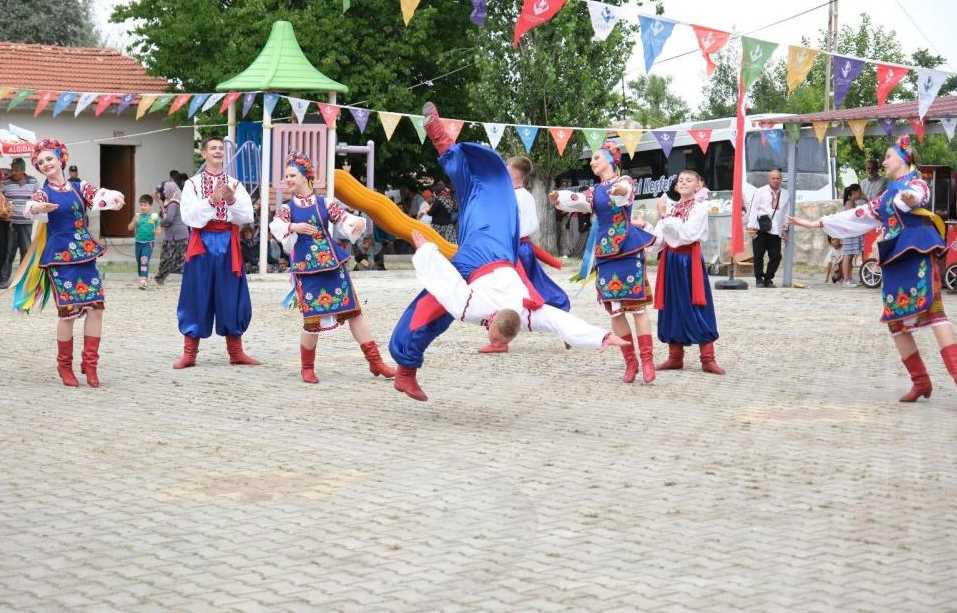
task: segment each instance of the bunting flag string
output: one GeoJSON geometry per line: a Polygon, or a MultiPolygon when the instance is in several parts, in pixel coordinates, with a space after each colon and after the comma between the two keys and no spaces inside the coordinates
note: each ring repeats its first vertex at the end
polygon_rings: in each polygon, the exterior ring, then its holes
{"type": "Polygon", "coordinates": [[[675,131],[651,131],[654,137],[660,146],[666,159],[670,156],[674,143],[675,131]]]}
{"type": "Polygon", "coordinates": [[[834,107],[837,108],[841,106],[849,90],[850,85],[859,75],[862,71],[865,64],[863,61],[853,58],[843,56],[831,55],[834,98],[834,107]]]}
{"type": "Polygon", "coordinates": [[[226,112],[228,108],[236,102],[241,95],[241,92],[229,92],[223,97],[222,102],[219,109],[219,113],[222,114],[226,112]]]}
{"type": "Polygon", "coordinates": [[[704,128],[700,129],[692,129],[687,132],[698,145],[703,155],[706,154],[711,139],[712,129],[708,128],[704,128]]]}
{"type": "Polygon", "coordinates": [[[644,55],[646,73],[650,73],[651,68],[655,60],[661,52],[665,43],[671,35],[676,22],[656,17],[639,16],[640,34],[644,55]]]}
{"type": "Polygon", "coordinates": [[[426,132],[424,126],[424,116],[418,115],[414,115],[409,117],[410,121],[414,128],[418,137],[420,144],[424,144],[426,136],[426,132]]]}
{"type": "Polygon", "coordinates": [[[188,108],[187,117],[191,119],[200,109],[210,95],[211,94],[197,94],[191,100],[188,108]]]}
{"type": "Polygon", "coordinates": [[[950,118],[946,119],[942,119],[940,120],[944,130],[947,136],[948,140],[952,140],[954,136],[955,131],[955,127],[957,127],[957,118],[950,118]]]}
{"type": "Polygon", "coordinates": [[[391,140],[393,134],[400,120],[402,119],[403,115],[396,113],[392,113],[379,111],[378,116],[386,135],[387,140],[391,140]]]}
{"type": "Polygon", "coordinates": [[[364,134],[370,114],[370,110],[354,107],[348,107],[351,114],[361,133],[364,134]]]}
{"type": "Polygon", "coordinates": [[[894,65],[886,64],[877,64],[876,74],[877,88],[877,98],[878,106],[884,105],[888,96],[898,82],[904,78],[910,71],[894,65]]]}
{"type": "Polygon", "coordinates": [[[61,113],[78,97],[78,93],[71,91],[60,93],[54,106],[53,113],[53,117],[57,117],[61,113]]]}
{"type": "Polygon", "coordinates": [[[210,94],[202,106],[200,111],[204,112],[208,111],[216,105],[225,95],[224,93],[214,93],[210,94]]]}
{"type": "Polygon", "coordinates": [[[730,38],[731,33],[696,25],[692,25],[693,30],[697,39],[702,55],[706,63],[706,73],[709,78],[712,75],[716,67],[712,56],[718,53],[726,45],[730,38]]]}
{"type": "Polygon", "coordinates": [[[825,121],[812,122],[813,131],[816,137],[819,142],[823,142],[826,136],[829,126],[829,122],[825,121]]]}
{"type": "Polygon", "coordinates": [[[317,103],[321,115],[326,125],[331,128],[335,128],[337,118],[340,112],[340,107],[326,103],[320,103],[317,103]]]}
{"type": "Polygon", "coordinates": [[[408,27],[409,24],[421,0],[400,0],[401,11],[405,26],[408,27]]]}
{"type": "Polygon", "coordinates": [[[515,128],[526,151],[530,153],[535,139],[540,127],[527,125],[520,125],[515,128]]]}
{"type": "Polygon", "coordinates": [[[623,11],[624,7],[604,3],[593,0],[586,0],[594,33],[592,41],[605,41],[619,21],[623,16],[623,11]]]}
{"type": "Polygon", "coordinates": [[[48,105],[51,100],[56,97],[56,92],[52,91],[45,91],[41,93],[33,115],[34,117],[38,117],[42,112],[48,105]]]}
{"type": "Polygon", "coordinates": [[[171,105],[167,115],[171,115],[176,112],[189,101],[192,95],[190,94],[181,94],[176,97],[171,105]]]}
{"type": "MultiPolygon", "coordinates": [[[[512,43],[513,47],[517,47],[522,36],[531,29],[547,22],[564,6],[566,0],[523,0],[522,10],[517,20],[512,43]]],[[[410,0],[401,0],[405,2],[410,0]]]]}
{"type": "Polygon", "coordinates": [[[175,94],[164,94],[166,95],[159,96],[147,112],[151,113],[161,110],[170,104],[171,101],[175,98],[175,94]]]}
{"type": "Polygon", "coordinates": [[[563,156],[568,142],[573,134],[574,130],[566,127],[550,127],[549,131],[560,157],[563,156]]]}
{"type": "Polygon", "coordinates": [[[864,135],[867,125],[870,120],[866,119],[847,120],[848,126],[855,138],[856,143],[859,149],[864,150],[864,135]]]}
{"type": "Polygon", "coordinates": [[[129,93],[121,96],[115,110],[114,109],[114,114],[119,115],[125,111],[132,105],[135,100],[135,94],[129,93]]]}
{"type": "Polygon", "coordinates": [[[486,122],[483,125],[490,144],[493,149],[497,148],[504,133],[505,125],[504,123],[499,123],[486,122]]]}
{"type": "Polygon", "coordinates": [[[476,25],[480,27],[484,27],[487,15],[486,0],[472,0],[473,9],[470,15],[470,20],[476,25]]]}
{"type": "Polygon", "coordinates": [[[621,140],[629,157],[633,159],[638,145],[642,137],[643,133],[643,129],[626,129],[617,131],[621,140]]]}
{"type": "Polygon", "coordinates": [[[139,103],[137,107],[136,116],[137,120],[141,119],[159,96],[156,94],[147,94],[140,97],[139,103]]]}
{"type": "Polygon", "coordinates": [[[895,123],[894,119],[887,118],[879,120],[879,124],[885,133],[888,140],[893,140],[895,128],[895,123]]]}
{"type": "Polygon", "coordinates": [[[742,73],[745,92],[749,89],[752,84],[757,80],[774,51],[777,46],[776,43],[748,37],[742,37],[742,73]]]}
{"type": "Polygon", "coordinates": [[[251,109],[256,99],[256,92],[248,92],[243,95],[243,102],[241,114],[241,118],[245,118],[248,113],[251,109]]]}
{"type": "Polygon", "coordinates": [[[789,93],[793,93],[806,79],[813,65],[814,61],[818,56],[819,52],[815,50],[803,47],[793,46],[789,46],[788,50],[787,69],[787,84],[789,93]]]}
{"type": "Polygon", "coordinates": [[[77,102],[74,113],[74,117],[76,117],[86,109],[91,103],[97,99],[98,94],[94,93],[83,93],[77,102]]]}
{"type": "Polygon", "coordinates": [[[95,108],[94,113],[95,117],[99,117],[117,98],[117,94],[103,94],[99,99],[95,108]]]}
{"type": "Polygon", "coordinates": [[[947,73],[931,69],[919,69],[917,72],[918,84],[918,116],[922,120],[939,91],[944,82],[948,77],[947,73]]]}
{"type": "Polygon", "coordinates": [[[599,128],[587,128],[582,130],[585,139],[591,151],[594,152],[598,151],[605,142],[606,130],[599,128]]]}

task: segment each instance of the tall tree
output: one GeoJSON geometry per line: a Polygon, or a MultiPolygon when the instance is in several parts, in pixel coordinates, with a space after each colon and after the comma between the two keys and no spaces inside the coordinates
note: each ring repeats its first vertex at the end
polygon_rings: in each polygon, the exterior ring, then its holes
{"type": "Polygon", "coordinates": [[[690,109],[686,101],[678,95],[671,93],[672,76],[664,77],[656,75],[643,75],[629,84],[633,97],[634,107],[633,118],[645,127],[654,128],[686,121],[690,114],[690,109]]]}
{"type": "Polygon", "coordinates": [[[78,46],[91,47],[99,45],[99,35],[94,22],[92,7],[92,0],[33,0],[28,2],[23,0],[0,0],[0,40],[11,42],[68,46],[78,46]]]}

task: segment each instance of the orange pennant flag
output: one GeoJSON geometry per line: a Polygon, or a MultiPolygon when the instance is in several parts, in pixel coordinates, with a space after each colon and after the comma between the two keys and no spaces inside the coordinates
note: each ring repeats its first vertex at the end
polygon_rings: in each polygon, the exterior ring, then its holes
{"type": "Polygon", "coordinates": [[[450,119],[441,119],[443,126],[451,140],[456,142],[464,124],[464,120],[450,119]]]}
{"type": "Polygon", "coordinates": [[[57,97],[57,92],[51,91],[45,91],[40,94],[33,116],[38,117],[43,111],[49,103],[49,102],[57,97]]]}
{"type": "Polygon", "coordinates": [[[221,115],[241,96],[241,92],[229,92],[223,99],[219,111],[221,115]]]}
{"type": "Polygon", "coordinates": [[[706,155],[712,134],[712,128],[702,128],[700,129],[692,129],[688,131],[689,134],[698,145],[702,153],[706,155]]]}
{"type": "Polygon", "coordinates": [[[574,131],[574,128],[562,127],[550,127],[549,130],[560,156],[563,155],[567,144],[574,131]]]}
{"type": "Polygon", "coordinates": [[[193,94],[181,94],[176,97],[173,102],[169,110],[168,115],[171,115],[177,111],[189,101],[193,94]]]}

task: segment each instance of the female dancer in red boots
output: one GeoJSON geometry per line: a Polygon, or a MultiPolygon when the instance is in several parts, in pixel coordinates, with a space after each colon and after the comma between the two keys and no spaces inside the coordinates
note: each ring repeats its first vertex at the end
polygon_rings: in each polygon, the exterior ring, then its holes
{"type": "Polygon", "coordinates": [[[912,389],[900,398],[900,402],[914,402],[921,397],[931,398],[932,385],[912,334],[922,327],[931,327],[940,349],[940,353],[950,375],[957,381],[957,337],[943,309],[940,268],[938,258],[946,249],[943,233],[943,222],[927,208],[930,201],[930,189],[914,167],[916,160],[909,137],[904,135],[895,146],[887,148],[883,164],[889,181],[884,192],[868,204],[827,216],[814,223],[798,218],[789,218],[790,223],[809,228],[823,228],[831,237],[844,238],[862,235],[874,228],[883,227],[884,239],[878,244],[879,258],[883,274],[883,305],[881,321],[887,324],[901,358],[912,379],[912,389]]]}
{"type": "Polygon", "coordinates": [[[97,371],[105,295],[95,260],[104,253],[103,247],[93,239],[89,231],[88,213],[103,210],[118,210],[125,205],[121,192],[97,188],[84,180],[77,186],[66,180],[64,173],[69,157],[66,145],[56,139],[46,138],[35,144],[31,162],[46,178],[42,188],[36,192],[26,212],[41,224],[36,237],[15,278],[14,309],[27,312],[36,307],[41,310],[52,292],[58,311],[57,336],[57,372],[65,386],[76,387],[79,383],[72,368],[73,352],[73,329],[76,318],[85,317],[81,369],[89,386],[97,388],[100,384],[97,371]]]}
{"type": "Polygon", "coordinates": [[[362,350],[372,374],[390,379],[395,376],[395,369],[384,363],[363,315],[346,266],[351,256],[328,233],[330,222],[353,242],[361,236],[365,228],[365,219],[347,213],[334,201],[330,203],[315,194],[311,185],[315,175],[311,160],[303,154],[293,153],[286,158],[284,182],[292,197],[281,205],[269,229],[291,255],[290,268],[294,284],[295,299],[303,316],[304,324],[300,340],[301,374],[304,383],[319,383],[314,368],[318,333],[335,328],[347,321],[352,334],[362,350]]]}
{"type": "Polygon", "coordinates": [[[610,316],[613,332],[630,343],[621,347],[626,367],[623,379],[627,384],[634,381],[638,368],[632,332],[626,313],[631,313],[634,320],[644,383],[651,383],[655,378],[651,327],[646,309],[652,302],[652,292],[646,276],[645,249],[654,242],[655,236],[631,224],[631,213],[634,200],[634,181],[630,176],[619,176],[620,151],[614,143],[608,142],[591,156],[591,169],[600,182],[586,192],[580,193],[564,190],[551,192],[548,199],[559,209],[566,212],[593,213],[597,216],[598,238],[594,250],[597,271],[596,286],[598,298],[610,316]]]}

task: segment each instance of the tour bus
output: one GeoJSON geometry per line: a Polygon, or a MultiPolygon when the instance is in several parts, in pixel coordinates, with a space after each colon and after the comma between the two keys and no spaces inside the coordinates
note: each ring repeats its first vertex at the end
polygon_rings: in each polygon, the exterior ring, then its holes
{"type": "MultiPolygon", "coordinates": [[[[696,170],[703,176],[718,210],[723,213],[729,213],[732,187],[735,117],[684,123],[656,129],[675,131],[675,140],[670,156],[666,159],[658,142],[649,130],[643,134],[632,160],[622,148],[621,172],[635,178],[637,184],[636,209],[654,210],[654,206],[649,201],[667,191],[672,199],[677,197],[672,189],[679,171],[688,168],[696,170]],[[710,128],[714,131],[705,154],[687,132],[692,129],[710,128]]],[[[783,168],[785,190],[787,188],[787,140],[782,131],[776,146],[774,140],[762,135],[761,123],[772,117],[782,116],[757,114],[746,117],[744,204],[749,203],[753,192],[766,184],[768,171],[774,168],[783,168]]],[[[833,199],[833,183],[826,142],[819,142],[813,134],[802,135],[797,151],[796,202],[833,199]]],[[[591,185],[594,180],[588,164],[592,152],[586,147],[582,155],[584,162],[583,167],[564,174],[557,179],[566,186],[591,185]]],[[[769,126],[780,130],[781,124],[769,126]]],[[[616,136],[610,139],[620,143],[616,136]]]]}

